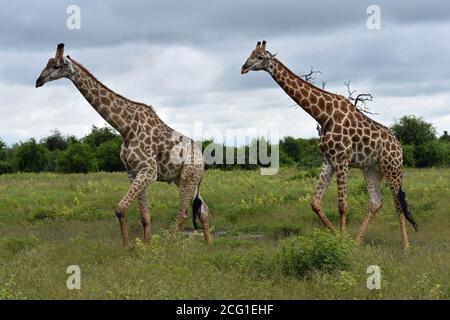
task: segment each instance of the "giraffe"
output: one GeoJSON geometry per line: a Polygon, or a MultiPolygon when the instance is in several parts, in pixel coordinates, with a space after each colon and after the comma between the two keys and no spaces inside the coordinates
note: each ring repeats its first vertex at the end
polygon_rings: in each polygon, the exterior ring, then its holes
{"type": "Polygon", "coordinates": [[[340,216],[340,230],[346,233],[347,190],[348,167],[359,167],[363,172],[369,195],[368,213],[362,224],[356,240],[358,244],[362,243],[369,224],[382,205],[380,186],[382,179],[385,178],[393,196],[399,220],[402,244],[405,251],[409,246],[405,223],[405,218],[411,223],[416,231],[418,226],[408,210],[404,192],[402,190],[402,173],[403,167],[401,146],[391,130],[367,116],[345,97],[321,89],[302,79],[291,71],[278,60],[275,55],[266,50],[266,41],[258,43],[241,69],[242,74],[252,71],[264,70],[269,73],[284,91],[303,109],[319,123],[322,128],[320,136],[319,148],[324,157],[319,180],[311,204],[313,210],[319,217],[326,227],[334,231],[334,226],[328,219],[321,207],[321,199],[334,174],[336,174],[338,193],[338,209],[340,216]]]}
{"type": "Polygon", "coordinates": [[[201,221],[205,241],[210,244],[212,240],[209,228],[208,207],[201,196],[199,190],[204,170],[204,161],[201,151],[191,139],[175,131],[161,120],[151,106],[145,104],[132,101],[112,91],[95,78],[88,70],[69,56],[64,56],[64,44],[60,43],[57,47],[55,58],[50,58],[36,82],[36,88],[43,86],[45,83],[62,78],[69,78],[79,91],[97,112],[113,127],[119,132],[123,139],[120,153],[120,157],[127,171],[131,186],[119,203],[116,210],[116,215],[119,221],[124,246],[129,248],[129,241],[127,225],[125,218],[128,207],[137,197],[139,206],[139,210],[144,231],[144,243],[150,242],[152,236],[150,215],[147,203],[147,186],[155,181],[174,183],[179,187],[179,211],[173,236],[179,231],[188,216],[187,211],[190,203],[193,208],[193,222],[195,228],[197,219],[201,221]]]}

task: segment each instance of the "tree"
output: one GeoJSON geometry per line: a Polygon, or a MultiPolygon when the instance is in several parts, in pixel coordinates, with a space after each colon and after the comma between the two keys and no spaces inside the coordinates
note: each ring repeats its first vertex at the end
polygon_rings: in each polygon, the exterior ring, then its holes
{"type": "Polygon", "coordinates": [[[421,167],[442,166],[450,164],[449,157],[450,154],[448,145],[435,140],[434,141],[430,141],[421,145],[416,147],[414,155],[416,160],[416,166],[421,167]]]}
{"type": "Polygon", "coordinates": [[[284,154],[295,161],[296,163],[299,159],[299,147],[297,143],[296,139],[290,136],[285,136],[280,142],[280,149],[283,150],[284,154]]]}
{"type": "Polygon", "coordinates": [[[96,151],[96,156],[99,170],[112,172],[117,171],[124,171],[124,166],[120,158],[120,152],[122,141],[121,139],[116,137],[114,140],[107,141],[99,145],[96,151]]]}
{"type": "Polygon", "coordinates": [[[436,139],[436,130],[432,124],[425,121],[421,117],[417,117],[413,115],[403,116],[399,121],[394,124],[392,128],[394,131],[396,136],[402,144],[406,144],[418,146],[428,142],[436,139]]]}
{"type": "Polygon", "coordinates": [[[283,155],[282,161],[289,163],[289,158],[296,162],[299,166],[304,167],[315,167],[320,166],[323,162],[323,157],[318,147],[319,142],[317,138],[304,139],[300,138],[295,139],[295,138],[288,136],[280,140],[280,155],[283,155]]]}
{"type": "Polygon", "coordinates": [[[14,172],[14,168],[12,164],[8,161],[7,160],[7,147],[5,142],[1,139],[0,140],[0,174],[3,174],[10,173],[14,172]]]}
{"type": "Polygon", "coordinates": [[[408,145],[404,144],[403,146],[402,144],[403,158],[403,163],[405,167],[415,167],[416,163],[414,153],[415,155],[415,146],[413,145],[408,145]]]}
{"type": "Polygon", "coordinates": [[[57,164],[58,170],[67,173],[86,173],[99,170],[93,149],[86,143],[74,143],[69,145],[67,149],[61,153],[61,155],[58,160],[57,164]]]}
{"type": "Polygon", "coordinates": [[[60,150],[65,150],[70,142],[74,142],[74,139],[76,142],[76,137],[70,136],[65,137],[57,130],[52,130],[50,135],[46,137],[41,140],[41,143],[45,144],[49,151],[60,150]]]}
{"type": "Polygon", "coordinates": [[[297,162],[299,166],[311,168],[312,167],[316,167],[320,166],[323,162],[323,156],[320,151],[318,147],[319,142],[317,138],[304,139],[300,138],[297,141],[299,153],[297,162]]]}
{"type": "Polygon", "coordinates": [[[444,131],[444,133],[439,139],[439,141],[444,142],[450,142],[450,134],[449,136],[447,131],[444,131]]]}
{"type": "Polygon", "coordinates": [[[48,164],[48,151],[45,146],[36,143],[35,139],[31,139],[27,142],[23,143],[16,147],[15,154],[15,160],[18,171],[29,172],[41,172],[47,170],[48,164]]]}
{"type": "Polygon", "coordinates": [[[7,152],[6,153],[7,148],[6,144],[1,138],[0,141],[0,161],[2,161],[6,160],[7,152]]]}
{"type": "Polygon", "coordinates": [[[95,126],[92,126],[92,128],[91,133],[90,133],[86,136],[85,136],[83,140],[92,147],[97,147],[101,144],[105,142],[113,140],[120,136],[115,132],[113,128],[106,126],[99,128],[95,126]]]}

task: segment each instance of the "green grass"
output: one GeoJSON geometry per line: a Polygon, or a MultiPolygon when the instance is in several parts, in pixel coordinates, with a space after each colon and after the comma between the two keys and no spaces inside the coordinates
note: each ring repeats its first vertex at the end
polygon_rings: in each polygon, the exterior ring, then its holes
{"type": "MultiPolygon", "coordinates": [[[[310,208],[310,199],[316,183],[317,172],[284,168],[276,176],[260,176],[258,171],[207,171],[202,187],[202,194],[210,208],[212,230],[217,235],[212,246],[203,244],[201,235],[187,236],[180,235],[175,241],[169,241],[168,233],[173,227],[178,205],[178,192],[174,185],[155,183],[148,189],[155,238],[150,247],[142,245],[142,230],[136,204],[128,211],[128,220],[133,246],[129,251],[122,248],[119,226],[113,210],[129,186],[125,173],[61,174],[17,174],[0,176],[0,299],[311,299],[450,299],[450,169],[405,170],[404,187],[411,210],[421,229],[416,233],[408,224],[408,232],[412,249],[407,255],[402,252],[398,222],[390,193],[383,187],[384,206],[369,227],[365,245],[339,254],[339,263],[332,262],[322,269],[322,262],[333,258],[332,249],[341,244],[315,230],[324,228],[310,208]],[[287,244],[294,249],[295,265],[308,263],[308,272],[300,276],[282,269],[291,256],[282,256],[287,244]],[[368,265],[379,265],[382,271],[381,290],[368,290],[366,286],[368,265]],[[82,273],[81,290],[68,290],[66,285],[68,265],[79,265],[82,273]],[[296,254],[297,246],[302,250],[302,243],[308,243],[307,254],[296,254]],[[329,253],[323,260],[321,250],[329,253]]],[[[367,197],[361,173],[352,169],[349,184],[348,232],[354,238],[366,213],[367,197]]],[[[333,183],[323,199],[323,207],[332,221],[338,223],[336,188],[333,183]]],[[[192,229],[188,222],[185,229],[192,229]]]]}

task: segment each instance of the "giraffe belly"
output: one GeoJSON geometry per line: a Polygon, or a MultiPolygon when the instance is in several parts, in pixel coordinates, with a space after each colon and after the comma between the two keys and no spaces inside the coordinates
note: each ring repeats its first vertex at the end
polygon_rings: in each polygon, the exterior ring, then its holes
{"type": "Polygon", "coordinates": [[[356,148],[354,150],[353,148],[350,158],[349,165],[353,167],[358,167],[360,168],[371,167],[378,163],[378,152],[375,150],[367,150],[356,148]]]}
{"type": "Polygon", "coordinates": [[[167,164],[158,164],[157,173],[157,181],[163,182],[167,182],[169,183],[175,181],[173,180],[178,180],[179,177],[181,172],[182,166],[180,165],[169,164],[171,163],[167,164]]]}

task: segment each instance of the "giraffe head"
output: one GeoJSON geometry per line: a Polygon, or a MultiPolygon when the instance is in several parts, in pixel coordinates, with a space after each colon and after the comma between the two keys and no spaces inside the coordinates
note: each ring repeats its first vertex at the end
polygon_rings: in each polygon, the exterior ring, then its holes
{"type": "Polygon", "coordinates": [[[72,63],[69,58],[64,57],[64,44],[60,43],[57,47],[56,54],[54,58],[50,58],[46,66],[42,71],[39,77],[36,82],[36,88],[43,86],[45,83],[65,77],[69,77],[73,72],[73,67],[72,63]]]}
{"type": "Polygon", "coordinates": [[[252,70],[254,71],[263,70],[268,71],[272,60],[275,55],[273,55],[268,51],[266,51],[266,41],[258,42],[255,48],[250,55],[242,67],[241,74],[244,74],[252,70]]]}

